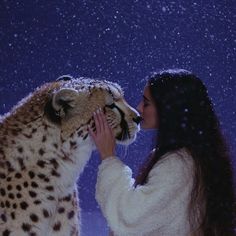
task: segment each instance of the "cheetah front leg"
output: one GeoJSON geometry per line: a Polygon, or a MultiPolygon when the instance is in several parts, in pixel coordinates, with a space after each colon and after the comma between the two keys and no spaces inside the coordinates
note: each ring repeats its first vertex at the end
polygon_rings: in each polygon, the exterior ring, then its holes
{"type": "Polygon", "coordinates": [[[73,236],[79,236],[80,234],[80,217],[78,204],[77,191],[74,191],[74,193],[68,195],[60,199],[56,210],[57,211],[52,222],[50,224],[50,231],[49,235],[52,236],[56,235],[59,236],[66,236],[64,235],[73,236]]]}

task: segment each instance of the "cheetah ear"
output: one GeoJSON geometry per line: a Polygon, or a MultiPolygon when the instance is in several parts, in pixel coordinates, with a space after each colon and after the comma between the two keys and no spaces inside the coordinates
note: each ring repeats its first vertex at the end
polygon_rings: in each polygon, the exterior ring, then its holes
{"type": "Polygon", "coordinates": [[[68,111],[76,106],[76,98],[78,97],[78,93],[76,90],[72,89],[62,89],[60,90],[54,94],[53,93],[52,102],[52,107],[57,115],[62,118],[66,115],[68,111]]]}
{"type": "Polygon", "coordinates": [[[71,110],[75,107],[76,103],[76,99],[78,95],[77,91],[73,89],[62,89],[55,93],[54,93],[52,97],[48,101],[45,106],[44,111],[44,113],[49,120],[54,123],[59,124],[60,124],[62,120],[69,112],[71,110]]]}

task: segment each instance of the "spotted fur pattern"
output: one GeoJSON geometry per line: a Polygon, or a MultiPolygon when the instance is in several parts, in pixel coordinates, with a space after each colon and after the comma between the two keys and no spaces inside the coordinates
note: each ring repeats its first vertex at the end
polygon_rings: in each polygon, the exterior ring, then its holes
{"type": "Polygon", "coordinates": [[[91,115],[98,107],[102,107],[109,123],[113,129],[118,143],[129,144],[135,140],[136,134],[139,129],[137,112],[125,102],[123,92],[119,85],[111,82],[81,78],[75,79],[65,76],[54,82],[45,84],[20,102],[7,114],[0,118],[0,235],[6,236],[37,235],[59,236],[80,235],[80,213],[76,181],[88,161],[95,146],[86,128],[89,123],[95,131],[94,121],[91,115]]]}

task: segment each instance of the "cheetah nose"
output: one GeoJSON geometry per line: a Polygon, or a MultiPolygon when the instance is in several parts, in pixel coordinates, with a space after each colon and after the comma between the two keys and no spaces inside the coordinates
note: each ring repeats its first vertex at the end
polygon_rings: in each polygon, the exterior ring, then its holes
{"type": "Polygon", "coordinates": [[[142,118],[141,116],[137,116],[136,118],[133,118],[133,121],[138,124],[141,122],[142,118]]]}

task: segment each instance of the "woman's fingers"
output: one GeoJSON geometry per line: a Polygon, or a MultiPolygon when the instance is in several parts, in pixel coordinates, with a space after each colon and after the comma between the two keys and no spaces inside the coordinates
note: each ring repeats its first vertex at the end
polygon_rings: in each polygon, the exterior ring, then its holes
{"type": "Polygon", "coordinates": [[[96,139],[96,136],[94,132],[90,126],[89,124],[88,126],[88,130],[89,134],[94,138],[92,139],[96,139]]]}
{"type": "Polygon", "coordinates": [[[113,138],[114,136],[113,131],[109,124],[108,123],[108,122],[104,113],[101,109],[100,109],[95,112],[94,113],[94,117],[96,128],[96,136],[93,132],[94,137],[100,135],[105,132],[105,133],[110,134],[113,138]]]}
{"type": "Polygon", "coordinates": [[[102,113],[102,115],[101,115],[103,120],[104,126],[105,131],[111,135],[111,137],[114,137],[113,129],[112,128],[108,123],[108,122],[104,113],[102,113]]]}
{"type": "Polygon", "coordinates": [[[95,123],[96,129],[97,134],[101,132],[101,130],[100,121],[99,121],[97,112],[94,112],[93,115],[95,123]]]}
{"type": "Polygon", "coordinates": [[[104,128],[104,129],[106,132],[109,131],[109,125],[106,117],[104,113],[102,111],[101,113],[101,117],[103,122],[104,128]]]}
{"type": "Polygon", "coordinates": [[[114,138],[115,138],[113,129],[112,128],[109,124],[108,126],[108,131],[113,139],[114,138]]]}
{"type": "Polygon", "coordinates": [[[98,110],[98,111],[97,115],[100,127],[101,131],[104,131],[105,127],[104,122],[104,120],[102,116],[103,116],[103,113],[100,107],[98,110]]]}

